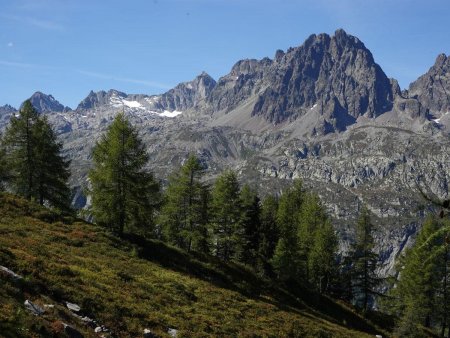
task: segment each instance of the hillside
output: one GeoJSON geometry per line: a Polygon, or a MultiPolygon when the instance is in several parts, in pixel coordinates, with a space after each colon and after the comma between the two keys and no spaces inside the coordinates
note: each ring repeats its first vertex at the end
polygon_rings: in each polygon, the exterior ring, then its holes
{"type": "Polygon", "coordinates": [[[294,337],[372,337],[380,331],[347,308],[327,298],[298,289],[295,295],[256,276],[242,266],[225,265],[213,258],[187,254],[160,242],[135,237],[120,240],[97,226],[57,214],[8,194],[0,194],[0,265],[14,271],[19,277],[12,275],[9,271],[0,270],[0,337],[79,337],[76,331],[86,337],[142,337],[146,328],[160,337],[168,336],[187,337],[191,336],[294,337]],[[23,305],[27,299],[45,311],[43,315],[35,316],[23,305]],[[67,308],[66,302],[77,304],[81,310],[72,305],[73,312],[67,308]],[[102,326],[109,331],[95,333],[95,327],[99,331],[102,326]],[[72,329],[72,336],[66,333],[72,329]]]}

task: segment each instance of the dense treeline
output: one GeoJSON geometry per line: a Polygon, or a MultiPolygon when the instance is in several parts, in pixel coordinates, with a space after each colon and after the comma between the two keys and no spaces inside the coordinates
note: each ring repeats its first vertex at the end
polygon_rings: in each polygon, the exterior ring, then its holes
{"type": "MultiPolygon", "coordinates": [[[[137,131],[123,114],[118,114],[106,132],[95,145],[92,152],[93,166],[89,173],[89,186],[87,190],[91,198],[90,212],[97,223],[109,228],[119,236],[129,233],[156,238],[187,251],[194,251],[215,256],[224,261],[244,264],[260,274],[283,282],[303,285],[351,302],[365,313],[372,308],[383,282],[376,274],[379,258],[375,251],[374,234],[377,230],[371,221],[369,209],[363,207],[355,227],[355,238],[348,253],[338,256],[338,239],[328,215],[317,194],[304,188],[301,180],[294,180],[291,186],[279,195],[269,195],[262,198],[252,186],[240,184],[235,172],[227,169],[211,184],[205,184],[203,166],[195,156],[191,156],[169,177],[166,189],[162,191],[159,183],[146,168],[149,158],[137,131]]],[[[384,309],[398,318],[397,333],[401,336],[414,336],[418,335],[417,325],[436,329],[442,337],[448,336],[450,300],[450,224],[447,220],[430,218],[425,223],[414,245],[399,261],[399,276],[395,279],[388,295],[381,302],[384,309]]],[[[0,157],[0,189],[7,189],[30,200],[66,211],[70,209],[70,191],[67,184],[69,176],[69,162],[61,155],[62,147],[46,118],[38,114],[27,100],[17,116],[13,116],[10,124],[1,138],[0,157]]]]}

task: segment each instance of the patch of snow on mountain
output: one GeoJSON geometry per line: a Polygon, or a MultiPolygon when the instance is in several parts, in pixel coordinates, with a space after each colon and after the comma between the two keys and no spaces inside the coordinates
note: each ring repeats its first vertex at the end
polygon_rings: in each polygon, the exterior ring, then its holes
{"type": "Polygon", "coordinates": [[[166,110],[161,113],[156,111],[150,111],[150,113],[163,117],[167,117],[172,118],[177,116],[183,113],[180,111],[176,111],[176,110],[171,112],[166,110]]]}
{"type": "Polygon", "coordinates": [[[448,110],[446,113],[439,118],[435,119],[432,119],[432,121],[438,124],[441,124],[441,120],[442,118],[450,113],[448,110]]]}
{"type": "Polygon", "coordinates": [[[169,117],[175,117],[183,113],[180,111],[176,111],[176,110],[171,112],[169,111],[164,111],[164,112],[159,114],[160,116],[169,117]]]}
{"type": "Polygon", "coordinates": [[[128,107],[133,108],[143,108],[142,104],[138,103],[140,102],[134,101],[129,101],[124,99],[123,98],[122,103],[128,107]]]}

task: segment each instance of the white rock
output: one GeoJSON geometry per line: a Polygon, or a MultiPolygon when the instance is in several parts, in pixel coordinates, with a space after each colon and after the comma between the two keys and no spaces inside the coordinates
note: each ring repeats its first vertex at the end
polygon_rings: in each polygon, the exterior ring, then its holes
{"type": "Polygon", "coordinates": [[[169,328],[167,332],[170,336],[175,338],[176,337],[177,337],[178,330],[171,328],[169,328]]]}
{"type": "Polygon", "coordinates": [[[66,305],[69,310],[76,312],[80,311],[80,309],[81,309],[79,305],[73,303],[67,302],[66,301],[66,305]]]}

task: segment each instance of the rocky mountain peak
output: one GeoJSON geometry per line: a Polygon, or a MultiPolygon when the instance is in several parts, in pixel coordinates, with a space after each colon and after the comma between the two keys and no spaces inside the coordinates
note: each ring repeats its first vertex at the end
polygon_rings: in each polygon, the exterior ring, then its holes
{"type": "Polygon", "coordinates": [[[200,73],[194,80],[178,84],[176,87],[161,95],[158,100],[158,108],[163,110],[174,111],[184,111],[192,108],[202,102],[209,95],[216,85],[216,81],[211,76],[205,72],[200,73]]]}
{"type": "Polygon", "coordinates": [[[450,57],[444,54],[439,54],[433,66],[424,75],[420,76],[417,80],[410,84],[409,91],[409,96],[418,99],[424,108],[428,109],[431,114],[435,116],[440,116],[450,110],[450,57]]]}
{"type": "Polygon", "coordinates": [[[50,112],[60,112],[69,111],[70,108],[64,106],[59,102],[51,95],[45,94],[37,90],[29,99],[33,106],[39,113],[50,112]]]}
{"type": "Polygon", "coordinates": [[[101,106],[108,105],[111,103],[111,98],[115,96],[116,97],[124,98],[128,95],[115,89],[111,89],[107,92],[102,90],[97,92],[91,90],[86,98],[81,101],[76,110],[85,110],[97,108],[101,106]]]}
{"type": "Polygon", "coordinates": [[[286,53],[277,52],[276,61],[265,77],[269,85],[258,97],[252,115],[261,115],[273,123],[280,123],[304,115],[309,107],[314,107],[327,124],[334,126],[326,130],[342,130],[360,116],[375,117],[392,108],[393,96],[390,81],[381,69],[375,62],[371,53],[358,38],[348,34],[340,28],[333,37],[326,34],[312,35],[301,46],[288,49],[286,53]]]}

